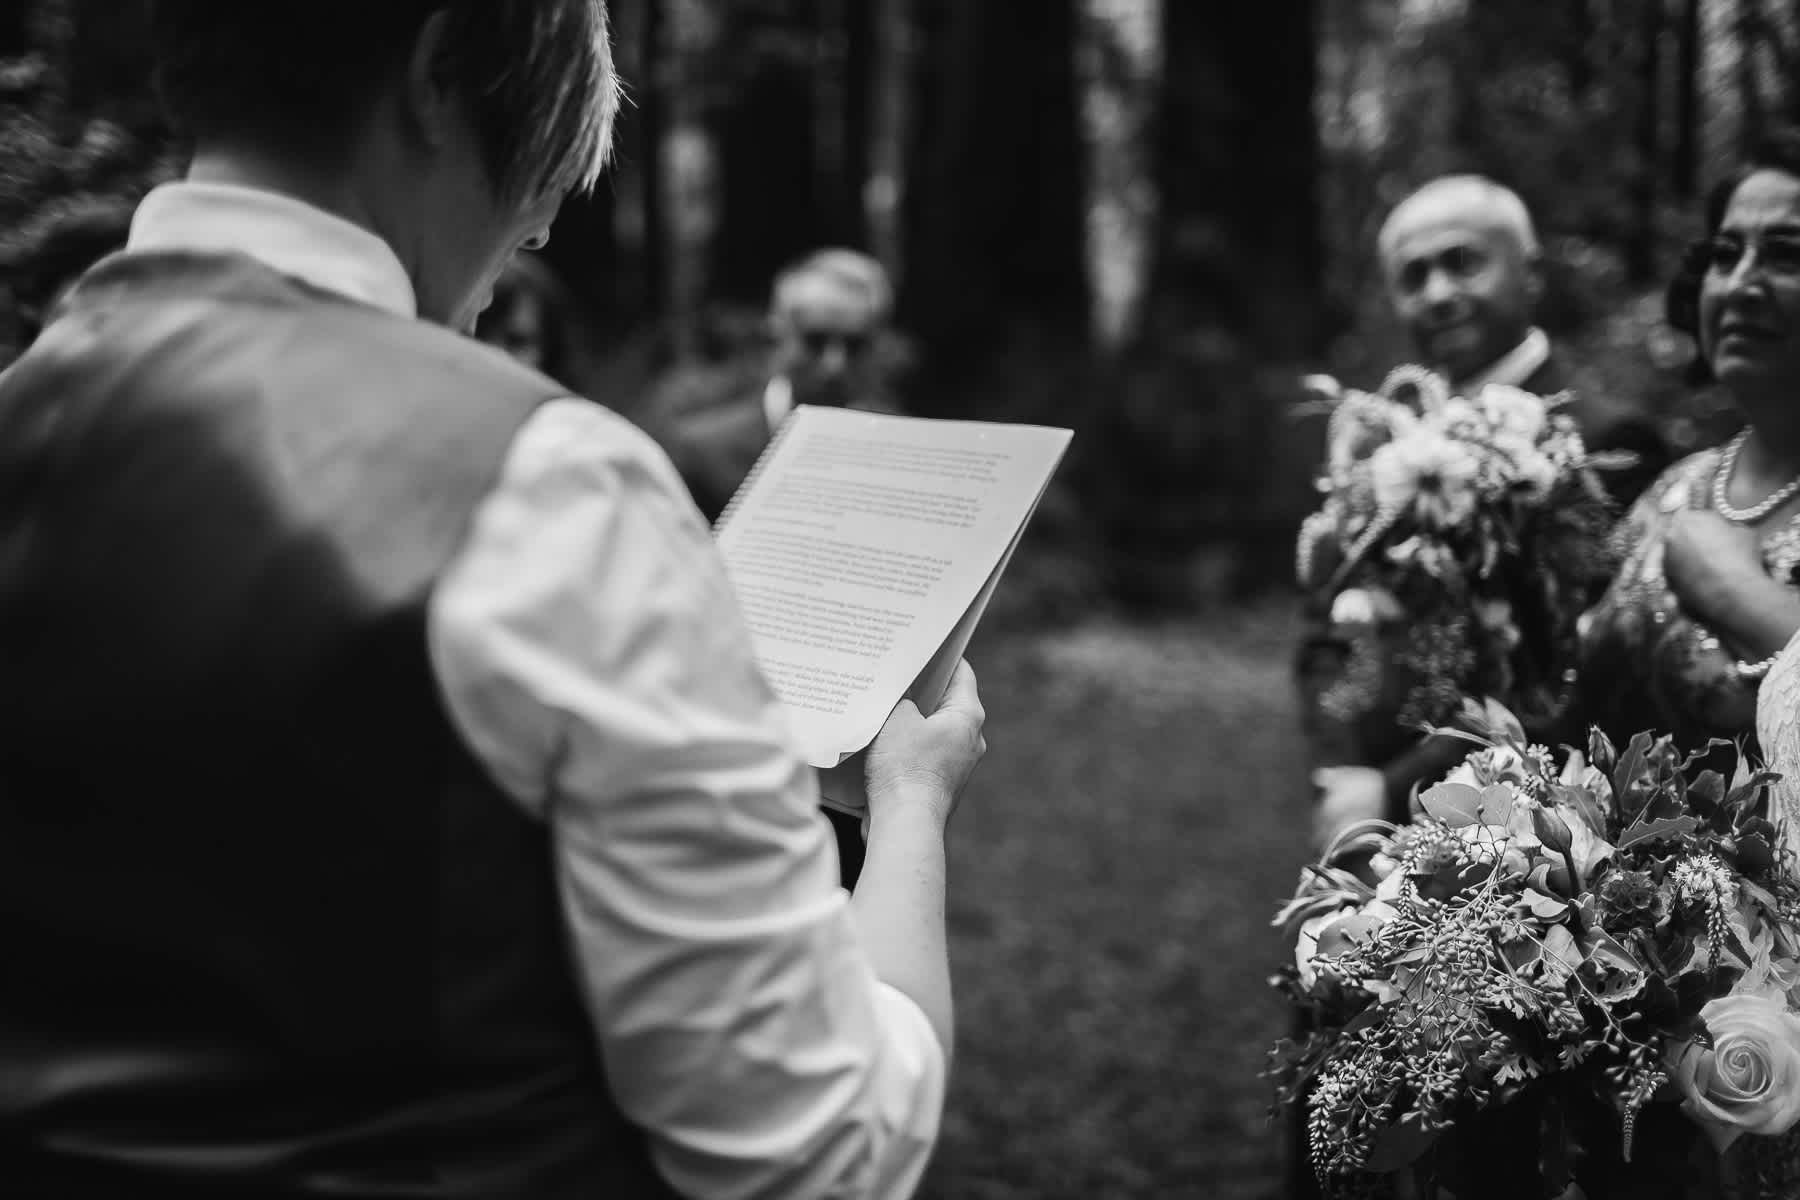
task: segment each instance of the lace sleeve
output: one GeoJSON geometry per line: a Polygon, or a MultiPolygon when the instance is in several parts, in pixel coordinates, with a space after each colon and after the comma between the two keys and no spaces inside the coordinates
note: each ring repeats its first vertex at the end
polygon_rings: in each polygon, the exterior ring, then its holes
{"type": "Polygon", "coordinates": [[[1783,775],[1773,788],[1774,806],[1770,816],[1785,826],[1784,833],[1787,846],[1800,857],[1800,636],[1796,636],[1782,652],[1762,683],[1757,701],[1756,730],[1759,744],[1769,769],[1783,775]]]}

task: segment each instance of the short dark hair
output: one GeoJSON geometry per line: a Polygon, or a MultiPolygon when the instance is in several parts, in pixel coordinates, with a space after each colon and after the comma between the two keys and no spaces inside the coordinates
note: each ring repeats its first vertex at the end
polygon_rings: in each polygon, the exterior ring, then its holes
{"type": "MultiPolygon", "coordinates": [[[[1702,283],[1709,268],[1711,240],[1718,231],[1735,192],[1748,177],[1760,171],[1776,170],[1800,180],[1800,127],[1781,126],[1759,139],[1737,167],[1710,188],[1704,203],[1704,227],[1702,235],[1686,248],[1665,293],[1665,319],[1672,328],[1699,338],[1699,299],[1702,283]]],[[[1703,355],[1698,357],[1691,372],[1696,383],[1708,382],[1712,376],[1703,355]]]]}
{"type": "Polygon", "coordinates": [[[531,198],[594,184],[608,155],[621,92],[613,67],[604,0],[150,0],[157,88],[170,118],[196,138],[236,137],[279,140],[293,148],[323,152],[337,143],[415,42],[420,26],[433,12],[447,11],[446,64],[470,102],[491,176],[503,194],[531,198]]]}

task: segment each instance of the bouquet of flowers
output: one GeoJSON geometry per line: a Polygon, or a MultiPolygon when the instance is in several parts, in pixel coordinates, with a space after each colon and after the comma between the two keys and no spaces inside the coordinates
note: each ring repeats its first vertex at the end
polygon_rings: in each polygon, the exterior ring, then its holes
{"type": "MultiPolygon", "coordinates": [[[[1465,701],[1459,723],[1482,748],[1418,800],[1423,811],[1405,828],[1374,822],[1347,831],[1303,879],[1276,922],[1296,938],[1295,962],[1275,982],[1312,1017],[1312,1034],[1277,1045],[1273,1060],[1285,1102],[1305,1101],[1311,1162],[1328,1193],[1347,1194],[1371,1174],[1392,1173],[1421,1158],[1439,1135],[1487,1109],[1549,1098],[1606,1115],[1588,1126],[1590,1140],[1613,1139],[1610,1146],[1580,1145],[1574,1124],[1533,1123],[1546,1196],[1560,1195],[1583,1156],[1631,1155],[1634,1126],[1647,1103],[1677,1100],[1721,1152],[1744,1134],[1779,1137],[1800,1122],[1800,882],[1793,853],[1769,818],[1771,781],[1722,741],[1686,756],[1666,739],[1639,733],[1621,752],[1598,732],[1559,763],[1542,747],[1529,745],[1517,717],[1494,702],[1465,701]],[[1357,853],[1372,856],[1361,876],[1336,864],[1357,853]],[[1734,777],[1696,766],[1721,754],[1734,777]]],[[[1779,1145],[1786,1172],[1800,1166],[1798,1134],[1779,1145]]],[[[1800,1174],[1790,1174],[1767,1195],[1793,1196],[1800,1174]]],[[[1532,1162],[1532,1145],[1513,1145],[1506,1152],[1532,1162]]]]}
{"type": "Polygon", "coordinates": [[[1470,396],[1453,395],[1440,376],[1410,365],[1394,371],[1375,394],[1344,388],[1325,376],[1308,379],[1330,413],[1322,506],[1303,523],[1296,552],[1300,584],[1332,597],[1331,622],[1351,647],[1351,668],[1321,701],[1330,715],[1348,721],[1377,708],[1389,656],[1408,682],[1396,702],[1399,722],[1409,727],[1446,721],[1463,695],[1498,696],[1533,721],[1559,707],[1579,615],[1598,595],[1612,513],[1594,470],[1629,463],[1626,455],[1589,455],[1571,417],[1557,411],[1567,396],[1545,397],[1496,383],[1470,396]],[[1404,618],[1408,637],[1388,651],[1374,632],[1404,618]]]}

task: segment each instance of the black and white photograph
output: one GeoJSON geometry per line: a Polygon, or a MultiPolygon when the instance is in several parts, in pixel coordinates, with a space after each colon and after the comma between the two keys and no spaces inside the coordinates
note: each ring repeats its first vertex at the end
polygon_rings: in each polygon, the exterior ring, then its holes
{"type": "Polygon", "coordinates": [[[1800,1200],[1800,2],[1755,0],[0,0],[0,1200],[1800,1200]]]}

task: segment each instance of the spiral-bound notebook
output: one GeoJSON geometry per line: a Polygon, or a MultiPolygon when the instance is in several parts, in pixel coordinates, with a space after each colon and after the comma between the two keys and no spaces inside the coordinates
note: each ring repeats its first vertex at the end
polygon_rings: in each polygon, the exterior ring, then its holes
{"type": "Polygon", "coordinates": [[[716,537],[766,675],[791,709],[804,754],[824,775],[825,802],[854,813],[864,806],[860,770],[847,761],[867,747],[902,697],[928,712],[935,707],[1073,434],[1064,428],[940,420],[801,406],[788,418],[715,525],[716,537]]]}

